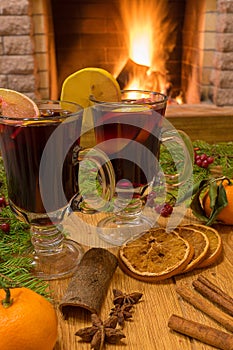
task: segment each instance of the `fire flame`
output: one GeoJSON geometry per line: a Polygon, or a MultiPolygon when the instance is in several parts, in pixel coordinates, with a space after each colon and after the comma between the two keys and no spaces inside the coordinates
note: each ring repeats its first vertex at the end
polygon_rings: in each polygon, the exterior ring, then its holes
{"type": "Polygon", "coordinates": [[[131,89],[146,89],[164,92],[167,79],[166,59],[174,47],[176,38],[175,28],[169,19],[167,0],[136,0],[132,1],[124,0],[120,0],[122,17],[127,32],[128,38],[129,58],[137,64],[148,67],[146,72],[146,76],[141,77],[133,76],[126,88],[131,89]],[[142,80],[145,84],[142,86],[142,80]],[[172,31],[172,39],[170,34],[172,31]]]}

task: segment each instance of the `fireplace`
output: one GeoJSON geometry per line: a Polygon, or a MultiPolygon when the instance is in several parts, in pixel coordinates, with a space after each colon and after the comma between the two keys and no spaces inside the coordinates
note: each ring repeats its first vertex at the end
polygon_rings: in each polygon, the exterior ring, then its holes
{"type": "MultiPolygon", "coordinates": [[[[231,34],[233,27],[230,22],[233,17],[233,1],[225,0],[159,0],[155,1],[147,0],[117,0],[113,1],[103,0],[97,1],[67,0],[65,6],[63,0],[51,0],[51,7],[55,38],[56,55],[58,79],[58,92],[65,77],[77,70],[89,66],[97,66],[108,70],[117,78],[132,57],[130,43],[133,39],[140,52],[146,54],[145,42],[150,35],[153,50],[152,55],[149,82],[145,87],[164,91],[166,83],[173,88],[169,91],[174,96],[181,95],[184,103],[193,104],[205,101],[220,106],[233,105],[233,98],[231,93],[233,74],[230,59],[233,54],[231,34]],[[157,87],[150,85],[151,81],[157,83],[157,87]],[[147,35],[142,36],[143,30],[147,35]],[[134,35],[134,39],[129,38],[134,35]],[[135,37],[139,39],[135,42],[135,37]]],[[[144,60],[137,62],[144,67],[144,60]]]]}
{"type": "Polygon", "coordinates": [[[12,88],[25,93],[32,97],[49,98],[59,98],[62,81],[70,74],[84,67],[92,66],[104,68],[118,78],[130,62],[136,63],[137,67],[145,67],[148,74],[148,64],[134,62],[131,56],[129,29],[133,26],[138,29],[137,36],[144,30],[144,25],[148,24],[153,27],[152,37],[154,58],[149,68],[150,76],[149,83],[157,83],[157,90],[165,90],[174,97],[180,96],[183,103],[189,105],[200,104],[204,103],[219,107],[233,106],[232,88],[233,84],[233,41],[232,37],[233,29],[233,1],[229,0],[131,0],[69,0],[65,2],[61,0],[2,0],[0,6],[1,25],[0,30],[0,86],[8,88],[12,88]],[[140,17],[140,13],[145,15],[140,17]]]}

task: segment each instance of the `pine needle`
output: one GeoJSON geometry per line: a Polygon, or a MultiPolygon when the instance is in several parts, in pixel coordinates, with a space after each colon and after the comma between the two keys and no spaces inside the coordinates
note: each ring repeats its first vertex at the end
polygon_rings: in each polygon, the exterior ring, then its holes
{"type": "MultiPolygon", "coordinates": [[[[18,220],[8,206],[4,208],[1,208],[0,215],[1,220],[5,221],[10,223],[10,232],[7,233],[0,230],[0,288],[8,287],[26,287],[40,294],[48,299],[50,299],[49,287],[48,282],[45,281],[33,276],[31,272],[33,267],[33,260],[25,255],[30,248],[32,249],[31,239],[28,225],[18,220]]],[[[0,157],[0,195],[7,197],[7,192],[5,174],[2,159],[0,157]]]]}

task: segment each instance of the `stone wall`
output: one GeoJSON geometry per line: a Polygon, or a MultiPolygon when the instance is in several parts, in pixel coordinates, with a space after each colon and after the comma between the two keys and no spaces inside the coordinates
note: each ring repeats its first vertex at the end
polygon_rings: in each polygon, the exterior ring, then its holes
{"type": "Polygon", "coordinates": [[[1,0],[0,7],[0,83],[1,87],[12,89],[26,93],[34,97],[37,88],[37,84],[35,72],[34,48],[31,38],[32,25],[31,18],[29,15],[30,11],[30,6],[29,1],[25,0],[10,1],[8,0],[1,0]]]}
{"type": "Polygon", "coordinates": [[[51,74],[50,54],[51,46],[53,42],[49,36],[50,31],[47,8],[49,1],[43,0],[1,0],[0,5],[0,87],[12,89],[24,93],[33,99],[38,98],[50,98],[51,94],[50,78],[51,74]]]}
{"type": "Polygon", "coordinates": [[[212,72],[211,80],[213,85],[212,96],[213,103],[219,106],[229,105],[233,105],[233,95],[232,91],[233,87],[233,0],[218,0],[217,10],[218,10],[216,30],[216,49],[213,64],[214,68],[212,72]]]}

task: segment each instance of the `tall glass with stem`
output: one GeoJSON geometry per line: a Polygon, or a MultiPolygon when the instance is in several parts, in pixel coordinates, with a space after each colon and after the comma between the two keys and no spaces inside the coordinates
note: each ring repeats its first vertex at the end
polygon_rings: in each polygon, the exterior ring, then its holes
{"type": "MultiPolygon", "coordinates": [[[[192,147],[190,140],[186,134],[181,135],[165,118],[165,113],[167,102],[167,97],[161,93],[148,91],[131,90],[122,92],[122,100],[117,102],[109,102],[97,101],[93,96],[89,97],[93,104],[89,114],[93,119],[93,133],[95,137],[95,145],[86,154],[86,163],[82,162],[79,172],[79,180],[85,180],[85,163],[87,168],[94,153],[105,155],[105,161],[99,160],[100,167],[93,174],[93,183],[100,178],[99,184],[100,189],[106,183],[112,194],[110,200],[97,201],[93,194],[93,189],[89,194],[85,184],[80,183],[80,191],[83,186],[83,197],[85,205],[79,208],[93,208],[93,203],[96,211],[106,211],[106,217],[98,223],[99,236],[104,240],[114,245],[121,245],[128,238],[141,233],[156,223],[155,210],[149,208],[148,201],[153,189],[160,183],[162,190],[161,196],[165,199],[168,182],[172,186],[180,186],[189,179],[192,173],[192,159],[187,144],[192,147]],[[181,162],[176,162],[177,170],[176,176],[162,173],[159,161],[161,144],[165,144],[174,158],[178,152],[182,150],[181,162]],[[108,181],[102,181],[101,171],[106,164],[107,174],[104,178],[108,181]],[[185,143],[182,136],[186,139],[185,143]]],[[[97,195],[104,192],[96,190],[97,195]]]]}
{"type": "Polygon", "coordinates": [[[79,147],[79,138],[82,120],[82,108],[74,103],[62,101],[39,101],[37,104],[41,115],[37,118],[10,118],[0,114],[0,144],[6,175],[9,204],[12,210],[19,219],[30,224],[31,238],[34,249],[31,255],[33,259],[34,274],[43,279],[55,279],[69,276],[75,271],[83,253],[82,248],[78,243],[65,238],[62,229],[62,222],[69,206],[69,201],[77,191],[77,171],[73,161],[74,148],[79,147]],[[45,209],[42,193],[45,184],[41,183],[39,174],[44,172],[48,173],[50,178],[50,185],[52,189],[45,209]],[[53,146],[42,168],[40,163],[47,143],[52,136],[53,138],[53,146]],[[59,185],[61,180],[63,187],[61,192],[59,185]],[[56,130],[60,131],[54,136],[56,130]]]}

